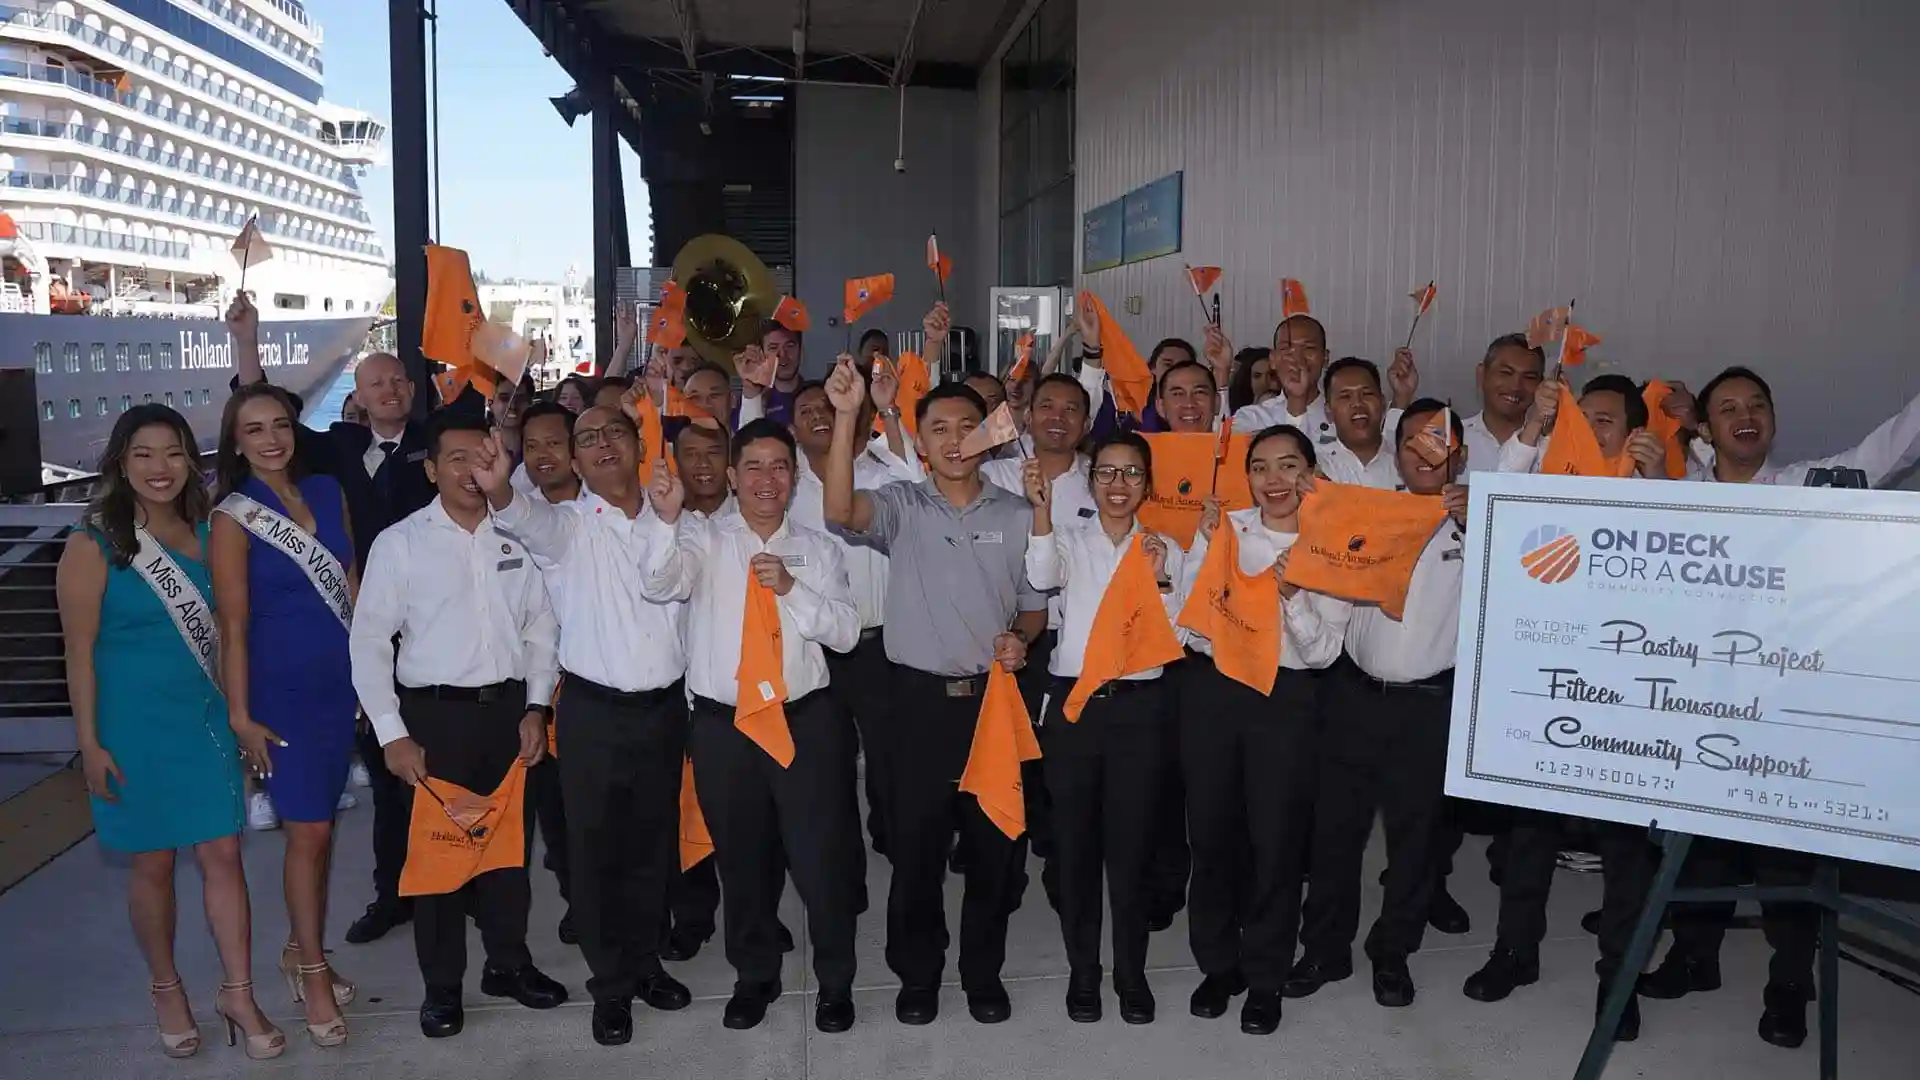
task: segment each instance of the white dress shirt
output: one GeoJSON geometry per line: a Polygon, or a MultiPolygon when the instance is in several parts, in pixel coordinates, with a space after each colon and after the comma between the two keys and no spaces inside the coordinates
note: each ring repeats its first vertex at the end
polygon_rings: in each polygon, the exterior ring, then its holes
{"type": "Polygon", "coordinates": [[[523,546],[488,519],[471,533],[453,521],[437,499],[384,531],[374,541],[358,596],[349,640],[352,680],[359,699],[382,746],[408,735],[394,684],[412,688],[439,686],[480,688],[515,679],[525,680],[527,705],[549,705],[557,676],[556,653],[559,631],[541,575],[523,546]]]}
{"type": "MultiPolygon", "coordinates": [[[[1786,486],[1803,486],[1810,471],[1816,468],[1839,468],[1858,469],[1865,473],[1868,487],[1876,487],[1920,461],[1920,396],[1908,402],[1901,410],[1880,425],[1855,447],[1833,456],[1780,465],[1768,461],[1748,482],[1786,486]]],[[[1713,451],[1703,441],[1694,452],[1690,463],[1688,480],[1715,482],[1713,451]]]]}
{"type": "MultiPolygon", "coordinates": [[[[849,542],[828,532],[823,514],[824,482],[814,472],[804,453],[799,458],[789,515],[795,523],[828,536],[831,542],[839,546],[862,630],[881,626],[884,620],[888,558],[874,548],[849,542]]],[[[906,460],[887,452],[885,438],[876,438],[854,461],[854,490],[871,491],[897,480],[919,483],[925,476],[916,455],[906,460]]]]}
{"type": "MultiPolygon", "coordinates": [[[[1057,529],[1067,522],[1088,522],[1097,518],[1097,510],[1092,496],[1090,475],[1091,461],[1086,454],[1076,454],[1073,465],[1050,482],[1052,515],[1057,529]]],[[[1023,459],[989,460],[981,464],[981,476],[995,485],[1024,497],[1023,459]]],[[[1063,610],[1058,591],[1048,593],[1048,628],[1057,632],[1062,628],[1063,610]]]]}
{"type": "Polygon", "coordinates": [[[1466,472],[1470,474],[1475,471],[1517,471],[1506,469],[1502,463],[1503,451],[1508,447],[1518,443],[1517,431],[1504,442],[1496,438],[1486,426],[1484,412],[1463,419],[1464,445],[1467,450],[1466,472]]]}
{"type": "Polygon", "coordinates": [[[390,436],[383,436],[376,431],[372,431],[372,438],[367,449],[363,454],[363,465],[369,477],[375,476],[382,465],[392,453],[397,453],[405,431],[404,426],[390,436]],[[391,452],[383,448],[383,442],[392,445],[391,452]]]}
{"type": "Polygon", "coordinates": [[[1352,605],[1346,643],[1347,653],[1366,674],[1386,682],[1415,682],[1435,676],[1454,667],[1464,566],[1462,528],[1448,516],[1422,552],[1411,579],[1401,621],[1389,618],[1375,605],[1352,605]]]}
{"type": "Polygon", "coordinates": [[[510,477],[510,482],[515,491],[528,496],[534,495],[540,491],[539,487],[531,478],[524,461],[516,466],[510,477]]]}
{"type": "Polygon", "coordinates": [[[1398,456],[1390,436],[1385,438],[1371,460],[1363,463],[1357,453],[1338,440],[1327,446],[1318,449],[1317,460],[1320,471],[1331,481],[1390,491],[1399,489],[1404,485],[1398,467],[1398,456]]]}
{"type": "Polygon", "coordinates": [[[690,693],[729,705],[737,704],[743,621],[752,556],[765,552],[780,555],[795,583],[786,596],[775,597],[781,626],[782,674],[791,701],[827,687],[829,675],[822,646],[846,653],[859,642],[860,617],[850,592],[841,549],[828,535],[793,522],[790,513],[772,537],[763,542],[736,510],[708,518],[686,513],[676,526],[676,552],[668,568],[675,599],[685,600],[688,660],[687,685],[690,693]]]}
{"type": "MultiPolygon", "coordinates": [[[[1057,590],[1063,619],[1049,663],[1049,673],[1060,678],[1077,679],[1083,671],[1088,643],[1099,608],[1120,561],[1141,531],[1137,521],[1118,545],[1107,536],[1098,518],[1055,522],[1053,532],[1030,537],[1024,558],[1029,582],[1037,591],[1057,590]]],[[[1160,594],[1170,622],[1178,616],[1184,594],[1177,588],[1183,577],[1184,552],[1172,537],[1157,533],[1166,550],[1166,577],[1175,587],[1160,594]]],[[[1155,667],[1122,677],[1133,681],[1158,678],[1165,669],[1155,667]]]]}
{"type": "MultiPolygon", "coordinates": [[[[1297,670],[1324,669],[1341,655],[1352,607],[1345,600],[1299,589],[1292,598],[1281,601],[1281,666],[1297,670]]],[[[1272,531],[1264,525],[1258,507],[1229,512],[1221,527],[1234,529],[1237,536],[1239,571],[1246,576],[1270,572],[1280,553],[1291,548],[1299,534],[1272,531]]],[[[1193,549],[1186,556],[1180,590],[1184,598],[1193,595],[1208,551],[1209,539],[1196,533],[1193,549]]],[[[1179,630],[1189,648],[1212,657],[1212,641],[1188,628],[1179,630]]]]}
{"type": "Polygon", "coordinates": [[[1325,395],[1317,392],[1301,414],[1291,414],[1285,395],[1277,395],[1263,402],[1257,402],[1243,407],[1232,415],[1236,432],[1253,434],[1268,427],[1284,424],[1293,426],[1305,433],[1313,443],[1317,453],[1324,453],[1326,448],[1337,443],[1337,436],[1328,413],[1325,395]]]}
{"type": "Polygon", "coordinates": [[[661,520],[648,502],[634,518],[585,488],[576,500],[557,505],[519,495],[494,515],[496,526],[516,536],[541,563],[560,628],[558,653],[561,669],[620,692],[635,692],[666,687],[684,676],[687,664],[670,577],[666,573],[675,550],[673,528],[661,520]]]}
{"type": "MultiPolygon", "coordinates": [[[[1103,367],[1098,367],[1091,363],[1083,362],[1077,376],[1079,381],[1088,394],[1093,406],[1093,411],[1097,413],[1102,403],[1110,394],[1110,377],[1103,367]]],[[[1213,430],[1219,429],[1221,419],[1229,414],[1228,387],[1222,384],[1217,387],[1217,397],[1214,413],[1213,430]]],[[[1205,366],[1206,360],[1202,357],[1197,360],[1205,366]]],[[[1150,393],[1157,391],[1157,380],[1150,393]]],[[[1030,441],[1025,448],[1031,453],[1030,441]]],[[[1116,400],[1116,413],[1120,410],[1116,400]]]]}

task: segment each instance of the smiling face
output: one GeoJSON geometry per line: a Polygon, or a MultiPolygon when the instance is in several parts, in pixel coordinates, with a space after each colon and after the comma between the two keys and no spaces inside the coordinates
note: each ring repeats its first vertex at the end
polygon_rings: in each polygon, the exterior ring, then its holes
{"type": "Polygon", "coordinates": [[[159,505],[172,503],[185,490],[193,468],[193,460],[172,425],[155,423],[144,426],[134,432],[128,444],[123,466],[125,478],[135,497],[143,502],[159,505]]]}
{"type": "Polygon", "coordinates": [[[732,397],[730,382],[723,373],[709,368],[703,368],[687,378],[683,390],[690,403],[704,410],[712,417],[724,424],[732,414],[732,397]]]}
{"type": "Polygon", "coordinates": [[[571,379],[562,383],[555,392],[554,400],[577,415],[587,407],[581,381],[571,379]]]}
{"type": "Polygon", "coordinates": [[[1034,397],[1028,429],[1033,438],[1036,452],[1063,453],[1070,451],[1084,439],[1088,418],[1085,394],[1074,387],[1055,381],[1040,387],[1034,397]]]}
{"type": "Polygon", "coordinates": [[[919,421],[916,444],[932,471],[941,478],[952,480],[965,480],[976,476],[984,454],[965,457],[960,454],[960,442],[983,422],[984,417],[973,403],[963,398],[941,398],[930,402],[923,418],[919,421]]]}
{"type": "Polygon", "coordinates": [[[523,462],[531,478],[543,491],[567,485],[574,475],[570,437],[563,419],[555,415],[542,415],[525,424],[522,434],[523,462]]]}
{"type": "Polygon", "coordinates": [[[1579,401],[1579,407],[1591,426],[1603,455],[1609,458],[1616,457],[1624,451],[1626,442],[1631,433],[1628,424],[1626,401],[1620,392],[1608,390],[1595,390],[1584,394],[1579,401]]]}
{"type": "Polygon", "coordinates": [[[359,363],[354,372],[354,397],[375,426],[391,431],[404,424],[411,411],[415,388],[398,358],[388,354],[376,353],[368,356],[359,363]]]}
{"type": "Polygon", "coordinates": [[[1255,502],[1266,520],[1280,520],[1297,513],[1299,506],[1299,483],[1313,471],[1300,440],[1288,433],[1264,438],[1252,447],[1247,467],[1249,486],[1255,502]]]}
{"type": "Polygon", "coordinates": [[[1261,402],[1279,392],[1277,382],[1273,379],[1269,356],[1260,356],[1252,361],[1249,380],[1254,402],[1261,402]]]}
{"type": "Polygon", "coordinates": [[[1217,405],[1217,396],[1210,373],[1196,365],[1178,368],[1160,379],[1159,411],[1173,432],[1186,433],[1211,431],[1217,405]]]}
{"type": "Polygon", "coordinates": [[[774,355],[777,361],[776,380],[788,383],[798,378],[801,362],[801,342],[799,334],[777,325],[765,332],[762,344],[763,351],[774,355]]]}
{"type": "Polygon", "coordinates": [[[1116,443],[1101,448],[1089,474],[1093,499],[1103,517],[1113,520],[1131,520],[1145,500],[1148,488],[1149,464],[1135,446],[1116,443]]]}
{"type": "Polygon", "coordinates": [[[1476,381],[1480,390],[1484,409],[1510,425],[1523,423],[1543,375],[1544,360],[1530,349],[1512,344],[1498,347],[1476,371],[1476,381]]]}
{"type": "Polygon", "coordinates": [[[435,486],[445,507],[454,512],[471,515],[485,513],[487,500],[473,476],[475,464],[486,440],[486,433],[467,430],[452,430],[440,433],[434,452],[425,463],[427,477],[435,486]]]}
{"type": "Polygon", "coordinates": [[[1327,409],[1338,437],[1348,448],[1372,450],[1380,444],[1385,407],[1380,388],[1374,375],[1365,369],[1355,366],[1337,369],[1329,381],[1327,409]]]}
{"type": "Polygon", "coordinates": [[[621,490],[620,485],[637,482],[639,446],[636,432],[631,421],[616,409],[595,406],[585,411],[577,420],[573,435],[573,459],[575,470],[587,485],[598,494],[621,490]]]}
{"type": "Polygon", "coordinates": [[[272,396],[263,395],[245,400],[235,415],[235,445],[255,475],[284,472],[291,463],[295,447],[294,421],[278,399],[272,396]]]}
{"type": "Polygon", "coordinates": [[[1702,403],[1707,428],[1714,451],[1738,461],[1753,463],[1763,462],[1770,452],[1775,433],[1775,416],[1772,403],[1763,389],[1750,379],[1735,376],[1724,380],[1714,387],[1708,400],[1702,403]]]}
{"type": "Polygon", "coordinates": [[[1270,377],[1280,384],[1283,371],[1292,373],[1310,387],[1318,387],[1328,359],[1324,330],[1315,322],[1304,318],[1292,318],[1284,321],[1277,327],[1270,356],[1270,377]]]}
{"type": "Polygon", "coordinates": [[[690,425],[676,437],[673,448],[677,470],[687,493],[689,504],[701,507],[716,506],[725,500],[728,482],[725,440],[719,431],[695,425],[690,425]]]}
{"type": "MultiPolygon", "coordinates": [[[[1399,427],[1404,434],[1397,447],[1397,461],[1402,480],[1408,491],[1418,494],[1438,494],[1456,477],[1464,472],[1465,453],[1463,447],[1456,446],[1450,463],[1446,461],[1437,466],[1428,462],[1417,447],[1416,440],[1418,433],[1430,423],[1436,412],[1404,413],[1399,427]]],[[[1454,432],[1454,440],[1458,443],[1458,434],[1454,432]]]]}
{"type": "Polygon", "coordinates": [[[793,487],[795,463],[789,446],[775,438],[759,438],[741,447],[738,462],[727,470],[728,478],[737,493],[741,515],[750,522],[775,523],[786,513],[793,487]]]}
{"type": "Polygon", "coordinates": [[[824,454],[830,449],[835,414],[822,386],[810,386],[799,394],[794,402],[791,427],[796,440],[805,451],[812,455],[824,454]]]}

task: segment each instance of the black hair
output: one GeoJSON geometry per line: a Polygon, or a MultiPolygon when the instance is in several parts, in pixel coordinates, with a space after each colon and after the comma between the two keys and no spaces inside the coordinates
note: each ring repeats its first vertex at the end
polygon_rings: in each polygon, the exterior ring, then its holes
{"type": "Polygon", "coordinates": [[[805,379],[799,383],[794,392],[791,400],[796,403],[800,397],[808,392],[817,390],[824,393],[826,385],[824,380],[818,379],[805,379]]]}
{"type": "Polygon", "coordinates": [[[719,375],[731,389],[732,383],[732,377],[726,369],[720,365],[711,361],[704,360],[689,370],[681,382],[682,388],[695,375],[703,373],[713,373],[719,375]]]}
{"type": "Polygon", "coordinates": [[[1600,374],[1589,381],[1580,390],[1581,397],[1597,392],[1614,392],[1620,394],[1623,400],[1626,424],[1629,431],[1644,428],[1649,420],[1649,413],[1641,390],[1629,377],[1615,373],[1600,374]]]}
{"type": "Polygon", "coordinates": [[[1754,383],[1769,406],[1773,406],[1774,400],[1770,385],[1759,375],[1750,368],[1736,364],[1723,370],[1707,381],[1696,398],[1701,415],[1705,417],[1714,391],[1727,382],[1739,379],[1743,379],[1754,383]]]}
{"type": "Polygon", "coordinates": [[[1146,356],[1149,363],[1165,349],[1172,347],[1181,349],[1185,351],[1189,362],[1197,361],[1200,354],[1191,342],[1179,337],[1171,337],[1160,340],[1146,356]]]}
{"type": "Polygon", "coordinates": [[[798,453],[796,440],[786,425],[766,417],[761,417],[742,426],[733,438],[729,454],[729,464],[737,467],[744,449],[752,443],[769,439],[780,442],[787,450],[790,460],[797,463],[798,453]]]}
{"type": "Polygon", "coordinates": [[[1362,370],[1370,376],[1376,390],[1384,392],[1384,387],[1378,367],[1373,361],[1354,356],[1346,356],[1328,364],[1323,373],[1322,380],[1322,393],[1330,396],[1332,379],[1339,372],[1346,370],[1362,370]]]}
{"type": "Polygon", "coordinates": [[[1250,468],[1256,449],[1266,441],[1279,437],[1288,437],[1294,441],[1309,468],[1317,468],[1317,454],[1310,438],[1296,426],[1289,424],[1277,424],[1265,428],[1254,434],[1248,444],[1245,461],[1242,468],[1250,468]]]}
{"type": "Polygon", "coordinates": [[[248,402],[258,398],[271,398],[281,405],[294,429],[294,452],[290,455],[287,473],[289,479],[297,482],[308,473],[306,457],[298,451],[299,409],[286,391],[265,381],[241,386],[230,396],[223,412],[215,462],[217,498],[222,498],[235,491],[252,475],[250,466],[238,446],[237,419],[239,411],[248,402]]]}
{"type": "Polygon", "coordinates": [[[1489,365],[1500,350],[1508,348],[1517,348],[1531,353],[1544,367],[1545,359],[1545,349],[1530,344],[1525,334],[1519,333],[1509,333],[1496,338],[1489,344],[1483,357],[1482,366],[1489,365]]]}
{"type": "Polygon", "coordinates": [[[595,381],[589,377],[575,374],[568,376],[556,385],[552,393],[552,400],[558,402],[560,392],[570,385],[575,386],[580,393],[583,403],[590,406],[596,389],[595,381]]]}
{"type": "MultiPolygon", "coordinates": [[[[1146,486],[1150,488],[1152,480],[1152,454],[1150,442],[1136,431],[1125,429],[1116,429],[1105,437],[1097,441],[1090,456],[1090,463],[1097,463],[1102,452],[1110,447],[1119,446],[1130,448],[1139,455],[1146,470],[1146,486]]],[[[1089,484],[1092,484],[1091,465],[1089,471],[1089,484]]]]}
{"type": "Polygon", "coordinates": [[[592,386],[592,392],[586,396],[589,401],[602,390],[610,386],[617,386],[624,390],[631,388],[634,382],[634,376],[625,373],[607,375],[598,380],[596,384],[592,386]]]}
{"type": "Polygon", "coordinates": [[[685,421],[674,426],[668,441],[673,452],[678,455],[682,439],[690,430],[718,440],[724,453],[729,452],[730,439],[729,434],[724,427],[712,427],[691,422],[685,418],[678,418],[685,421]]]}
{"type": "Polygon", "coordinates": [[[1164,382],[1178,372],[1189,369],[1197,369],[1203,372],[1207,379],[1210,390],[1217,392],[1218,386],[1211,368],[1196,360],[1183,360],[1175,363],[1166,370],[1155,387],[1154,393],[1156,398],[1160,396],[1164,382]]]}
{"type": "MultiPolygon", "coordinates": [[[[602,408],[613,414],[615,424],[624,427],[637,441],[639,436],[639,426],[633,417],[628,415],[624,409],[610,407],[589,405],[590,408],[602,408]]],[[[576,447],[573,438],[577,438],[577,434],[570,426],[570,450],[576,447]]],[[[646,451],[644,446],[639,449],[643,457],[646,451]]]]}
{"type": "Polygon", "coordinates": [[[185,417],[167,405],[143,402],[118,416],[98,463],[99,487],[87,510],[86,521],[105,538],[108,560],[116,567],[128,567],[139,549],[134,530],[139,510],[139,500],[125,474],[125,462],[131,448],[131,440],[140,430],[152,426],[168,427],[175,433],[189,461],[188,475],[174,501],[175,512],[190,526],[208,519],[212,503],[202,479],[197,441],[185,417]]]}
{"type": "Polygon", "coordinates": [[[1395,432],[1396,446],[1404,442],[1410,426],[1426,415],[1447,410],[1450,416],[1452,433],[1456,447],[1464,446],[1464,425],[1457,410],[1451,410],[1447,403],[1434,398],[1422,398],[1413,402],[1403,410],[1395,432]]]}
{"type": "Polygon", "coordinates": [[[877,339],[881,346],[883,352],[888,352],[890,345],[890,338],[886,331],[877,327],[873,327],[862,333],[858,343],[857,351],[865,349],[869,342],[877,339]]]}
{"type": "Polygon", "coordinates": [[[1084,384],[1074,377],[1063,372],[1055,371],[1045,375],[1036,383],[1030,400],[1036,400],[1041,389],[1050,385],[1060,385],[1069,386],[1077,391],[1083,403],[1083,407],[1090,415],[1092,411],[1092,399],[1084,384]]]}
{"type": "Polygon", "coordinates": [[[1253,368],[1255,364],[1271,358],[1271,349],[1262,347],[1246,347],[1235,353],[1234,365],[1228,388],[1228,407],[1230,413],[1256,403],[1252,383],[1253,368]]]}
{"type": "Polygon", "coordinates": [[[758,343],[764,346],[767,339],[772,332],[781,331],[788,333],[798,342],[803,342],[803,331],[791,329],[774,320],[769,318],[762,323],[758,337],[758,343]]]}
{"type": "Polygon", "coordinates": [[[978,392],[965,385],[964,380],[953,382],[943,382],[933,388],[915,403],[915,416],[916,424],[923,423],[932,404],[940,400],[958,399],[970,403],[977,411],[981,420],[985,419],[988,411],[984,400],[978,392]]]}
{"type": "Polygon", "coordinates": [[[439,461],[442,437],[449,432],[465,431],[478,433],[484,438],[492,429],[486,418],[459,410],[439,409],[432,414],[426,426],[426,434],[430,460],[439,461]]]}
{"type": "Polygon", "coordinates": [[[549,416],[557,416],[562,418],[565,430],[570,438],[577,417],[573,411],[555,401],[549,400],[534,401],[521,415],[521,431],[524,433],[529,423],[538,418],[549,416]]]}
{"type": "Polygon", "coordinates": [[[1289,323],[1300,322],[1310,325],[1318,333],[1322,349],[1326,347],[1327,337],[1325,326],[1310,314],[1297,314],[1287,317],[1276,324],[1271,340],[1277,344],[1280,337],[1281,332],[1289,323]]]}
{"type": "Polygon", "coordinates": [[[971,371],[965,373],[961,381],[963,382],[978,378],[995,382],[1004,397],[1006,390],[1005,381],[993,373],[986,371],[971,371]]]}

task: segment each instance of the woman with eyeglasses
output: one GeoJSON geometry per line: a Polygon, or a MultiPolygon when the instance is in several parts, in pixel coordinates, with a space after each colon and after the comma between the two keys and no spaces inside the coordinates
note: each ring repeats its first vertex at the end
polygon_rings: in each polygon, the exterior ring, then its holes
{"type": "Polygon", "coordinates": [[[1170,622],[1181,600],[1174,585],[1182,576],[1183,551],[1172,537],[1143,531],[1135,520],[1150,488],[1151,452],[1146,440],[1134,432],[1109,435],[1096,449],[1089,473],[1095,515],[1053,522],[1051,485],[1037,459],[1028,460],[1022,480],[1035,514],[1025,562],[1029,581],[1037,590],[1061,589],[1062,624],[1048,665],[1052,683],[1044,703],[1040,733],[1059,881],[1058,909],[1070,967],[1066,1004],[1070,1020],[1088,1024],[1101,1018],[1102,873],[1113,915],[1114,984],[1124,1022],[1143,1025],[1154,1020],[1155,1002],[1145,975],[1148,927],[1146,870],[1153,843],[1169,704],[1162,666],[1129,671],[1111,661],[1118,618],[1158,618],[1162,613],[1138,605],[1146,589],[1164,612],[1168,643],[1179,653],[1170,622]],[[1122,672],[1093,687],[1090,680],[1118,670],[1122,672]]]}

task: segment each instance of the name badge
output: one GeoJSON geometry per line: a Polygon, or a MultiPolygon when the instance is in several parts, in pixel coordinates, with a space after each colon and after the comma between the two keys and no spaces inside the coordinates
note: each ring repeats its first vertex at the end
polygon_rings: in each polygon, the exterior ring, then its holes
{"type": "Polygon", "coordinates": [[[1323,435],[1318,440],[1319,445],[1325,446],[1333,444],[1337,441],[1337,437],[1332,435],[1323,435]]]}
{"type": "Polygon", "coordinates": [[[997,530],[992,532],[978,532],[973,534],[972,541],[977,544],[1003,544],[1003,534],[997,530]]]}
{"type": "Polygon", "coordinates": [[[763,702],[770,702],[776,699],[775,689],[769,681],[760,681],[756,687],[761,696],[763,702]]]}
{"type": "Polygon", "coordinates": [[[408,454],[405,461],[410,464],[417,464],[425,461],[429,455],[429,451],[424,449],[408,454]]]}
{"type": "Polygon", "coordinates": [[[803,554],[786,554],[779,556],[783,565],[789,568],[804,568],[807,564],[807,557],[803,554]]]}
{"type": "Polygon", "coordinates": [[[1096,512],[1093,508],[1083,507],[1077,510],[1078,516],[1082,519],[1090,519],[1096,516],[1096,512]]]}
{"type": "Polygon", "coordinates": [[[496,566],[496,572],[504,572],[519,569],[523,564],[523,558],[516,557],[499,561],[496,566]]]}

